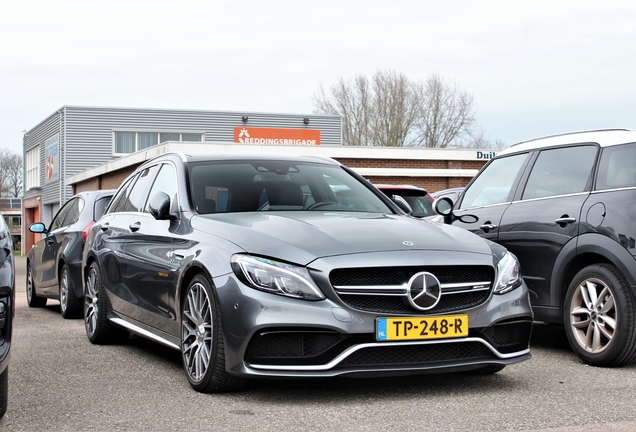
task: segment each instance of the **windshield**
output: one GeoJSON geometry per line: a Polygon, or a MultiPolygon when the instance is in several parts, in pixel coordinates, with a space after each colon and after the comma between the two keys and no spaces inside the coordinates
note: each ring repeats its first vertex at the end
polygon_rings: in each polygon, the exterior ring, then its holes
{"type": "Polygon", "coordinates": [[[264,211],[303,211],[307,210],[328,211],[391,213],[390,208],[365,185],[340,167],[320,164],[279,161],[217,161],[194,164],[191,170],[190,179],[192,201],[198,213],[208,213],[264,211]]]}

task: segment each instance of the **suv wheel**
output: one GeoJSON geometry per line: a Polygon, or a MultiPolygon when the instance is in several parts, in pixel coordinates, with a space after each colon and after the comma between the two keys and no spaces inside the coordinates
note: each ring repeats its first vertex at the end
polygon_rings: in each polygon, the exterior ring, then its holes
{"type": "Polygon", "coordinates": [[[85,282],[84,313],[85,328],[88,339],[95,344],[106,344],[113,343],[124,340],[128,337],[128,332],[118,327],[113,326],[108,320],[107,315],[107,303],[105,289],[102,284],[99,268],[95,261],[90,266],[85,282]]]}
{"type": "Polygon", "coordinates": [[[70,285],[70,275],[68,270],[68,266],[64,264],[60,273],[59,284],[59,297],[61,314],[65,319],[77,317],[80,313],[82,305],[79,299],[75,295],[74,291],[70,285]]]}
{"type": "Polygon", "coordinates": [[[595,264],[584,268],[573,279],[566,294],[564,306],[564,323],[568,339],[573,349],[585,363],[596,366],[621,366],[636,360],[636,330],[634,325],[635,315],[635,300],[628,285],[620,273],[614,266],[606,264],[595,264]]]}
{"type": "Polygon", "coordinates": [[[182,328],[181,349],[184,368],[188,379],[193,389],[204,393],[240,390],[245,384],[246,380],[229,375],[225,369],[224,347],[220,308],[206,278],[199,274],[190,283],[182,306],[182,328]]]}
{"type": "Polygon", "coordinates": [[[47,299],[43,297],[38,297],[35,292],[34,282],[33,279],[33,275],[31,267],[27,265],[27,274],[26,293],[28,306],[32,308],[40,308],[46,306],[47,299]]]}

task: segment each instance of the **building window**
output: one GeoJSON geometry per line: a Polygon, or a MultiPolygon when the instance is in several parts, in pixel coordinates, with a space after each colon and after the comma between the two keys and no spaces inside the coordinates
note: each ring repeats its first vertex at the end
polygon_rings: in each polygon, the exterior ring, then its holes
{"type": "Polygon", "coordinates": [[[39,146],[29,151],[26,154],[26,190],[40,186],[40,150],[39,146]]]}
{"type": "Polygon", "coordinates": [[[130,132],[118,131],[114,133],[114,154],[128,154],[151,147],[163,142],[170,141],[202,142],[202,134],[169,132],[171,133],[159,132],[130,132]]]}

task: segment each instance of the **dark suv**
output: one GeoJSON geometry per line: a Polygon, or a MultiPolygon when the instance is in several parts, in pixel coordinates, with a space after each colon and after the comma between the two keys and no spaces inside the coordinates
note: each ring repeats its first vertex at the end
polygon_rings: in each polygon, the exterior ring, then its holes
{"type": "Polygon", "coordinates": [[[450,201],[436,200],[436,208],[447,207],[445,222],[461,226],[486,238],[498,242],[517,256],[523,269],[523,277],[529,288],[536,321],[564,324],[571,347],[586,363],[602,366],[620,366],[636,360],[636,223],[636,130],[601,130],[552,136],[517,144],[501,152],[483,168],[467,187],[453,210],[450,201]]]}

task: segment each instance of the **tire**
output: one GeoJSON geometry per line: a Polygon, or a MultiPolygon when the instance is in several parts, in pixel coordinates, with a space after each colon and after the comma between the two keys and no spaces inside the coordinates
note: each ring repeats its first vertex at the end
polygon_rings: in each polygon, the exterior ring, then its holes
{"type": "Polygon", "coordinates": [[[181,320],[182,335],[181,340],[181,348],[184,370],[192,388],[197,391],[205,393],[237,391],[244,387],[247,381],[228,374],[225,368],[223,333],[220,308],[209,283],[206,278],[198,274],[190,283],[183,301],[181,320]]]}
{"type": "Polygon", "coordinates": [[[60,272],[59,283],[59,297],[61,314],[64,319],[75,318],[81,316],[82,306],[81,300],[77,298],[70,282],[70,275],[67,264],[64,264],[60,272]]]}
{"type": "Polygon", "coordinates": [[[7,409],[8,403],[8,372],[9,368],[7,367],[1,375],[0,373],[0,418],[2,418],[5,413],[7,409]]]}
{"type": "Polygon", "coordinates": [[[635,299],[628,284],[615,266],[607,264],[595,264],[584,268],[573,278],[565,297],[563,318],[567,337],[573,350],[585,363],[596,366],[614,367],[626,365],[636,359],[635,299]]]}
{"type": "Polygon", "coordinates": [[[124,340],[128,338],[128,332],[111,324],[107,317],[108,308],[105,290],[102,284],[99,268],[96,262],[93,262],[89,268],[85,283],[84,302],[83,307],[85,328],[88,339],[91,343],[100,345],[116,343],[124,340]]]}
{"type": "Polygon", "coordinates": [[[29,307],[34,308],[41,308],[46,306],[47,299],[43,297],[38,297],[35,291],[32,269],[28,264],[27,266],[27,275],[26,288],[27,302],[29,307]]]}

